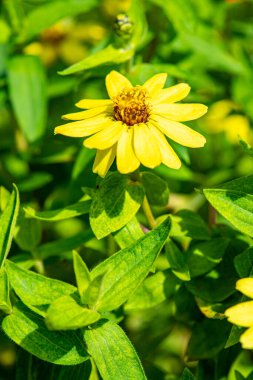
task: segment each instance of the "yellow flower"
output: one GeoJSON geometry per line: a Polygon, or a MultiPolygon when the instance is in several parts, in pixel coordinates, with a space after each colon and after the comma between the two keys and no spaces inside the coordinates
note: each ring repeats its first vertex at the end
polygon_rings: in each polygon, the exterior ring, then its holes
{"type": "Polygon", "coordinates": [[[238,144],[239,139],[250,142],[252,138],[252,134],[249,121],[245,116],[238,114],[231,114],[232,111],[238,111],[238,106],[230,100],[222,100],[215,103],[211,106],[207,117],[203,121],[203,125],[205,125],[209,133],[217,133],[224,132],[226,135],[228,140],[233,144],[238,144]]]}
{"type": "Polygon", "coordinates": [[[164,89],[163,88],[168,74],[158,74],[149,79],[141,86],[133,87],[128,79],[116,71],[111,71],[106,78],[106,86],[110,99],[102,100],[94,100],[86,99],[79,101],[76,106],[87,110],[81,112],[64,115],[63,118],[74,122],[56,127],[54,133],[72,137],[86,137],[92,135],[84,141],[84,145],[88,148],[97,150],[93,171],[104,178],[116,156],[117,170],[124,174],[133,172],[142,164],[147,167],[154,168],[162,163],[171,168],[178,169],[181,163],[178,157],[167,141],[164,135],[184,146],[195,148],[204,146],[206,140],[202,135],[179,122],[193,120],[198,118],[207,112],[207,106],[200,104],[174,104],[188,95],[190,88],[187,84],[183,83],[164,89]]]}
{"type": "MultiPolygon", "coordinates": [[[[241,344],[244,349],[253,349],[253,300],[249,301],[243,302],[232,307],[226,310],[225,314],[228,318],[228,321],[232,323],[244,327],[249,328],[241,335],[240,340],[241,344]]],[[[236,285],[236,289],[248,297],[253,299],[253,278],[244,278],[237,281],[236,285]]]]}

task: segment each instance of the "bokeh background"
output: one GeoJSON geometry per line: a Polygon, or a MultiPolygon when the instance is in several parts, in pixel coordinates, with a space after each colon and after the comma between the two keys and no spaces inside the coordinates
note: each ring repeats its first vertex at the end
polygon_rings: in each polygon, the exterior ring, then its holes
{"type": "MultiPolygon", "coordinates": [[[[208,142],[204,148],[190,151],[173,143],[183,162],[181,170],[169,169],[162,165],[154,170],[170,185],[170,202],[166,207],[153,210],[159,215],[166,210],[175,212],[183,208],[199,212],[207,224],[213,224],[213,215],[200,192],[194,190],[216,185],[237,177],[252,174],[253,114],[253,4],[252,0],[134,0],[2,0],[0,6],[0,209],[4,208],[6,195],[13,182],[18,186],[23,204],[43,210],[58,208],[75,202],[83,196],[82,187],[95,187],[97,178],[91,171],[95,151],[84,148],[81,139],[69,139],[62,136],[54,136],[54,127],[62,123],[60,115],[76,111],[74,103],[83,98],[107,98],[104,82],[105,75],[112,69],[120,70],[135,84],[141,84],[155,73],[164,72],[168,73],[167,86],[186,81],[193,89],[185,101],[204,103],[210,107],[207,116],[188,124],[206,136],[208,142]]],[[[196,361],[186,356],[186,348],[193,328],[202,317],[191,297],[183,288],[169,301],[148,310],[130,310],[123,324],[139,354],[150,379],[177,379],[186,363],[194,368],[196,361]]],[[[35,260],[34,253],[39,245],[74,236],[88,230],[88,235],[81,242],[80,251],[90,268],[118,249],[112,237],[98,241],[90,234],[88,218],[83,217],[50,224],[27,219],[21,214],[11,253],[25,268],[33,267],[35,260]]],[[[0,380],[23,379],[22,370],[18,371],[29,359],[26,353],[18,351],[0,330],[0,380]]],[[[66,252],[44,251],[43,262],[47,275],[74,283],[70,249],[66,248],[66,252]]],[[[246,352],[241,360],[237,351],[224,359],[224,365],[217,376],[210,369],[210,376],[204,380],[223,379],[236,380],[231,369],[235,360],[243,361],[245,367],[252,366],[250,354],[246,352]]],[[[48,365],[38,362],[31,379],[45,379],[48,365]]],[[[203,357],[203,367],[208,369],[210,357],[215,357],[217,351],[213,350],[203,357]]],[[[162,255],[158,264],[159,269],[166,269],[167,262],[162,255]]]]}

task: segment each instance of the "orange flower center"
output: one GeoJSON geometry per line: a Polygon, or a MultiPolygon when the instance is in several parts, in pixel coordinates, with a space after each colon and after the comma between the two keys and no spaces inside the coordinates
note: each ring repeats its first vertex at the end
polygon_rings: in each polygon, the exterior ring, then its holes
{"type": "Polygon", "coordinates": [[[114,99],[114,116],[116,120],[121,121],[129,126],[132,126],[136,124],[142,123],[146,123],[150,114],[150,108],[147,101],[148,97],[147,96],[147,92],[141,86],[137,86],[130,89],[124,90],[114,99]]]}

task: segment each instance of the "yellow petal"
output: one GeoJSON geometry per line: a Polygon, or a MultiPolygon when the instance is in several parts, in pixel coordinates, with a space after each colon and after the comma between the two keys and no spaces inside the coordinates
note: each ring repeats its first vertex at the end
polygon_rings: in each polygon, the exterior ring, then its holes
{"type": "Polygon", "coordinates": [[[104,177],[105,177],[113,162],[115,157],[116,151],[116,143],[114,146],[108,149],[102,150],[98,150],[96,154],[95,160],[93,166],[93,172],[98,174],[99,176],[104,177]]]}
{"type": "Polygon", "coordinates": [[[59,126],[55,128],[54,133],[57,134],[61,134],[65,136],[74,137],[85,137],[98,132],[104,128],[111,124],[112,120],[108,118],[104,117],[94,117],[94,118],[78,121],[59,126]]]}
{"type": "Polygon", "coordinates": [[[113,110],[112,106],[102,106],[104,107],[99,107],[91,109],[84,111],[67,114],[62,116],[63,119],[70,120],[81,120],[93,117],[101,114],[105,114],[109,115],[112,114],[113,110]]]}
{"type": "Polygon", "coordinates": [[[152,106],[152,111],[154,114],[158,114],[167,118],[174,121],[187,121],[196,119],[204,115],[207,111],[208,107],[202,104],[173,104],[159,103],[159,104],[152,106]]]}
{"type": "Polygon", "coordinates": [[[238,290],[245,295],[251,298],[253,298],[253,278],[242,278],[236,282],[236,289],[238,290]]]}
{"type": "Polygon", "coordinates": [[[148,91],[149,95],[153,96],[163,88],[165,84],[167,78],[167,74],[165,73],[160,73],[162,74],[157,74],[152,77],[144,83],[142,87],[143,87],[148,91]]]}
{"type": "Polygon", "coordinates": [[[113,103],[112,100],[108,99],[84,99],[75,104],[77,107],[85,109],[90,109],[94,108],[107,106],[111,105],[112,107],[113,103]]]}
{"type": "Polygon", "coordinates": [[[186,97],[189,94],[190,90],[190,86],[188,84],[184,83],[179,83],[181,84],[178,84],[162,90],[151,100],[154,104],[163,102],[172,103],[179,101],[186,97]]]}
{"type": "Polygon", "coordinates": [[[251,327],[245,331],[240,337],[240,341],[244,349],[253,349],[253,327],[251,327]]]}
{"type": "Polygon", "coordinates": [[[132,86],[131,82],[124,76],[121,74],[115,71],[111,71],[106,77],[106,86],[109,97],[112,98],[116,97],[118,95],[125,89],[131,88],[132,86]]]}
{"type": "Polygon", "coordinates": [[[138,159],[137,159],[133,149],[133,128],[128,128],[126,125],[119,139],[117,146],[117,165],[118,171],[124,174],[130,173],[134,171],[139,167],[140,163],[138,159]]]}
{"type": "Polygon", "coordinates": [[[123,130],[123,128],[124,124],[122,122],[118,121],[111,120],[111,123],[105,128],[91,137],[87,139],[84,141],[84,145],[88,148],[92,149],[95,148],[101,150],[103,150],[109,148],[113,145],[118,141],[123,130]]]}
{"type": "Polygon", "coordinates": [[[247,302],[243,302],[230,308],[225,311],[225,314],[228,318],[229,322],[233,323],[240,326],[247,327],[253,326],[253,301],[249,301],[247,302]]]}
{"type": "Polygon", "coordinates": [[[154,126],[150,123],[149,125],[150,129],[154,136],[159,146],[160,151],[162,160],[162,163],[171,168],[175,169],[179,169],[181,166],[181,162],[179,158],[167,141],[165,137],[159,130],[159,129],[154,126]]]}
{"type": "Polygon", "coordinates": [[[154,114],[151,118],[152,124],[154,123],[160,130],[170,138],[180,144],[184,146],[190,147],[192,148],[203,147],[206,141],[205,137],[200,134],[192,129],[178,122],[169,120],[169,119],[154,114]]]}
{"type": "Polygon", "coordinates": [[[159,147],[151,132],[149,127],[143,123],[141,124],[137,124],[133,126],[134,130],[134,151],[136,156],[141,163],[146,167],[153,168],[161,164],[161,156],[159,147]]]}

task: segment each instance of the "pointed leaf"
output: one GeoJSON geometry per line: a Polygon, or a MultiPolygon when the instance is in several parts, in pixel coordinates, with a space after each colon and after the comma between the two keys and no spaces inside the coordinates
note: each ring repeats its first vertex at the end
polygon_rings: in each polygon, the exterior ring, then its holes
{"type": "Polygon", "coordinates": [[[9,277],[10,283],[16,293],[26,306],[38,313],[45,316],[45,310],[48,306],[50,304],[58,298],[62,297],[64,295],[69,295],[74,293],[78,290],[73,286],[64,282],[46,277],[33,272],[22,268],[10,261],[6,261],[6,267],[7,273],[9,277]]]}
{"type": "Polygon", "coordinates": [[[196,379],[194,375],[192,374],[188,368],[185,368],[180,378],[180,380],[194,380],[196,379]]]}
{"type": "Polygon", "coordinates": [[[133,244],[140,238],[144,235],[144,233],[141,228],[140,224],[135,216],[134,218],[130,220],[127,224],[118,231],[116,231],[113,235],[120,248],[125,248],[133,244]]]}
{"type": "Polygon", "coordinates": [[[123,304],[133,292],[142,282],[152,268],[154,262],[168,237],[170,226],[170,220],[168,217],[165,221],[152,231],[141,238],[133,245],[120,251],[109,258],[96,267],[91,273],[92,279],[106,272],[98,299],[95,306],[98,310],[105,311],[113,310],[123,304]]]}
{"type": "Polygon", "coordinates": [[[84,307],[78,304],[74,298],[70,296],[64,296],[59,298],[50,305],[47,311],[46,320],[47,327],[51,330],[74,330],[92,324],[100,319],[100,314],[93,310],[84,307]]]}
{"type": "Polygon", "coordinates": [[[134,217],[141,205],[144,197],[144,189],[139,183],[130,181],[127,176],[117,173],[113,173],[109,175],[101,182],[93,200],[90,211],[90,222],[92,230],[98,239],[102,238],[113,232],[117,231],[125,225],[134,217]]]}
{"type": "Polygon", "coordinates": [[[14,307],[12,314],[4,318],[2,325],[4,332],[17,344],[35,356],[45,361],[62,365],[75,365],[83,362],[89,358],[83,343],[79,332],[57,332],[48,330],[42,318],[29,310],[20,300],[14,307]]]}
{"type": "Polygon", "coordinates": [[[193,244],[190,248],[187,253],[187,262],[190,272],[191,277],[199,276],[208,272],[217,265],[221,261],[229,242],[228,238],[215,238],[209,241],[193,244]]]}
{"type": "Polygon", "coordinates": [[[71,252],[72,250],[77,248],[81,246],[85,243],[92,239],[94,236],[91,230],[87,230],[79,233],[73,236],[47,243],[43,244],[36,248],[35,252],[37,256],[41,258],[41,259],[45,259],[51,256],[60,255],[60,257],[63,253],[67,252],[71,252]]]}
{"type": "Polygon", "coordinates": [[[124,62],[128,60],[132,57],[134,52],[131,46],[127,49],[120,48],[118,49],[111,45],[109,45],[102,50],[96,52],[85,58],[81,61],[58,73],[64,75],[68,75],[93,68],[98,66],[112,64],[120,63],[124,62]]]}
{"type": "Polygon", "coordinates": [[[203,240],[209,240],[210,238],[208,227],[200,216],[194,212],[190,210],[181,210],[172,216],[171,214],[172,224],[170,235],[172,237],[180,237],[184,236],[188,237],[192,239],[203,240]]]}
{"type": "Polygon", "coordinates": [[[81,298],[82,302],[85,303],[83,297],[83,296],[89,285],[91,280],[90,277],[90,273],[85,263],[80,256],[75,250],[73,253],[73,262],[75,275],[79,293],[81,298]]]}
{"type": "Polygon", "coordinates": [[[175,276],[171,273],[166,271],[167,272],[159,272],[145,279],[142,283],[128,300],[125,306],[125,311],[146,309],[152,307],[153,307],[164,301],[166,299],[170,297],[176,289],[179,282],[175,276]]]}
{"type": "Polygon", "coordinates": [[[9,282],[7,274],[5,270],[4,269],[0,269],[0,310],[7,314],[11,313],[12,307],[10,302],[9,293],[9,282]]]}
{"type": "Polygon", "coordinates": [[[46,126],[46,81],[44,69],[42,63],[38,57],[25,55],[22,55],[13,57],[9,63],[8,76],[11,101],[19,124],[29,142],[34,142],[43,136],[46,126]]]}
{"type": "Polygon", "coordinates": [[[85,331],[85,340],[87,344],[89,352],[93,358],[98,368],[103,380],[110,380],[114,379],[121,380],[132,379],[145,380],[146,378],[139,359],[132,345],[123,331],[119,326],[112,322],[103,322],[105,323],[100,323],[94,328],[85,331]]]}
{"type": "Polygon", "coordinates": [[[19,210],[19,195],[17,187],[13,184],[13,190],[6,207],[3,213],[0,218],[0,269],[2,267],[10,249],[13,236],[16,222],[19,210]]]}
{"type": "Polygon", "coordinates": [[[62,220],[79,216],[88,213],[90,208],[91,203],[90,199],[85,201],[81,201],[63,208],[54,210],[44,211],[39,212],[30,207],[28,207],[24,208],[24,210],[28,216],[34,218],[46,221],[51,222],[62,220]]]}
{"type": "Polygon", "coordinates": [[[204,194],[208,200],[217,211],[227,219],[237,228],[244,233],[253,236],[253,195],[240,191],[229,190],[225,189],[205,189],[204,194]]]}
{"type": "Polygon", "coordinates": [[[190,281],[191,278],[188,265],[187,266],[186,256],[184,252],[182,252],[172,240],[168,240],[165,247],[165,251],[168,262],[170,267],[172,271],[175,275],[176,276],[183,281],[190,281]]]}

